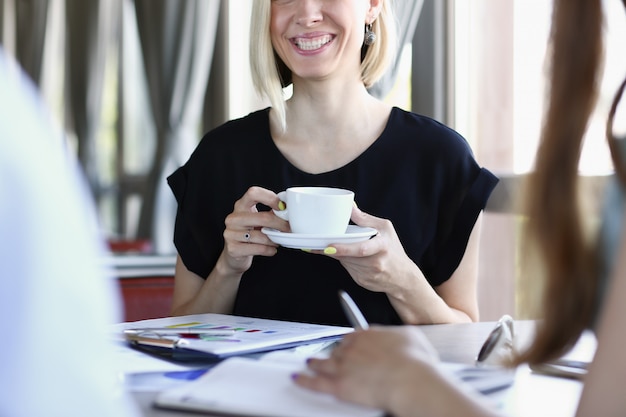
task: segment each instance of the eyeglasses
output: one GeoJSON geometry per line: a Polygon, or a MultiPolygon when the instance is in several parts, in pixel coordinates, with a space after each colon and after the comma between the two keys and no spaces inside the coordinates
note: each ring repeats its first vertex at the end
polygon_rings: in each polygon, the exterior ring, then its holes
{"type": "MultiPolygon", "coordinates": [[[[514,320],[508,315],[504,315],[498,321],[493,329],[487,337],[480,350],[476,358],[476,366],[487,366],[492,365],[499,366],[506,365],[511,358],[515,351],[514,340],[514,320]]],[[[573,360],[565,358],[560,358],[543,364],[534,364],[529,367],[533,372],[546,375],[576,379],[582,379],[587,373],[588,362],[573,360]]]]}
{"type": "Polygon", "coordinates": [[[514,322],[512,317],[508,315],[503,315],[498,321],[495,326],[486,339],[481,348],[476,358],[476,365],[495,364],[501,364],[513,354],[514,350],[514,346],[513,342],[514,336],[514,322]]]}

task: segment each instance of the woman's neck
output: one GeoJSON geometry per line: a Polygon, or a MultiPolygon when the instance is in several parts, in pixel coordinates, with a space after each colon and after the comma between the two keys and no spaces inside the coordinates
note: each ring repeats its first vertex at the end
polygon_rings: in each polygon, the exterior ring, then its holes
{"type": "Polygon", "coordinates": [[[332,91],[309,88],[294,88],[294,95],[286,102],[287,128],[284,132],[276,128],[276,123],[272,122],[272,136],[277,147],[292,164],[304,171],[312,173],[326,172],[344,166],[363,152],[379,137],[387,123],[391,107],[370,95],[362,84],[358,86],[337,86],[337,90],[332,91]]]}

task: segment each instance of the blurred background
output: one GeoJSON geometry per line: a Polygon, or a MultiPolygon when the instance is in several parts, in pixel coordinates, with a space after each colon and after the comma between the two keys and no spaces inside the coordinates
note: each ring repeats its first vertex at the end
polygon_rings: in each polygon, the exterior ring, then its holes
{"type": "MultiPolygon", "coordinates": [[[[248,52],[250,0],[0,0],[0,45],[18,60],[39,88],[63,129],[85,172],[99,212],[102,231],[110,246],[119,278],[167,279],[159,284],[167,304],[175,252],[172,241],[176,205],[164,179],[188,158],[204,132],[222,123],[268,105],[255,92],[249,75],[248,52]]],[[[537,295],[528,286],[528,277],[519,276],[517,234],[522,222],[513,205],[520,179],[531,170],[540,131],[546,85],[544,64],[551,13],[549,0],[392,0],[399,22],[400,51],[387,76],[370,91],[391,104],[433,117],[458,130],[470,143],[479,162],[502,178],[485,215],[482,240],[480,294],[482,320],[493,320],[506,313],[522,318],[529,314],[519,303],[537,295]]],[[[626,71],[626,59],[621,42],[626,38],[621,0],[604,0],[607,11],[607,59],[601,97],[588,135],[580,168],[581,174],[595,178],[611,174],[612,166],[604,138],[604,122],[612,95],[626,71]]],[[[594,183],[586,196],[592,209],[602,188],[594,183]]],[[[138,288],[137,294],[145,295],[154,281],[138,288]]],[[[124,280],[126,290],[141,281],[124,280]]],[[[143,303],[136,308],[149,316],[143,303]]],[[[154,306],[154,297],[143,300],[154,306]]]]}

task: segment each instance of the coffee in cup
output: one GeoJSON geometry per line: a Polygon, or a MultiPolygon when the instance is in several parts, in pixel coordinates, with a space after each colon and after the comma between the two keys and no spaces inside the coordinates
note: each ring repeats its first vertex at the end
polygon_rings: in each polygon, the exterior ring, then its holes
{"type": "Polygon", "coordinates": [[[281,218],[288,221],[292,232],[300,234],[331,235],[344,235],[348,226],[354,202],[354,192],[345,189],[326,187],[291,187],[277,194],[279,198],[286,203],[286,209],[280,211],[274,210],[275,214],[281,218]]]}

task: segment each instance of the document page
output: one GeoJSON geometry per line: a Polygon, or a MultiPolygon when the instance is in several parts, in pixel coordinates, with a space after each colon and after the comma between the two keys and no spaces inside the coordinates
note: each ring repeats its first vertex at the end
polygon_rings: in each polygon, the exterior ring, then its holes
{"type": "MultiPolygon", "coordinates": [[[[292,379],[292,375],[297,372],[306,372],[306,359],[311,356],[326,357],[330,352],[332,346],[313,352],[305,346],[287,351],[274,351],[257,358],[236,357],[224,360],[196,380],[161,392],[156,399],[156,405],[165,408],[242,415],[242,416],[303,417],[333,416],[342,417],[372,417],[385,415],[382,411],[346,403],[327,395],[314,392],[296,386],[292,379]]],[[[477,367],[469,364],[439,363],[442,371],[466,383],[499,404],[501,395],[514,382],[514,370],[495,367],[477,367]]]]}
{"type": "Polygon", "coordinates": [[[241,357],[234,357],[223,361],[195,381],[161,392],[156,399],[156,405],[165,408],[232,414],[244,416],[275,417],[325,417],[329,416],[340,417],[377,417],[385,415],[382,411],[355,405],[340,401],[329,395],[313,392],[296,386],[292,379],[291,374],[304,370],[304,362],[282,362],[271,360],[259,360],[241,357]]]}
{"type": "Polygon", "coordinates": [[[226,330],[233,331],[232,336],[222,336],[198,335],[194,338],[186,338],[182,339],[176,336],[165,336],[175,339],[180,339],[177,347],[213,355],[219,358],[288,347],[330,339],[336,339],[354,330],[350,327],[333,326],[254,318],[221,314],[203,314],[196,315],[147,320],[138,322],[126,323],[118,328],[120,332],[126,329],[139,328],[143,329],[168,327],[172,329],[181,328],[188,328],[212,330],[226,330]]]}

